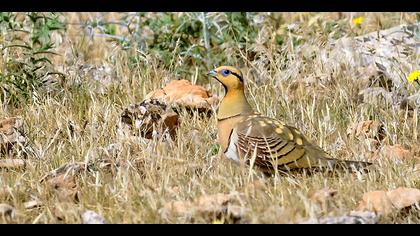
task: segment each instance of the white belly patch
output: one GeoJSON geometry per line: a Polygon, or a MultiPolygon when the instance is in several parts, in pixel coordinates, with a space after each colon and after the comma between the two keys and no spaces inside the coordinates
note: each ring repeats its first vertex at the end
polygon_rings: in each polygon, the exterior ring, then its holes
{"type": "Polygon", "coordinates": [[[237,138],[238,138],[236,133],[234,129],[229,140],[229,145],[227,149],[224,153],[228,159],[232,160],[233,161],[238,164],[240,163],[239,157],[238,154],[237,145],[236,147],[237,138]]]}

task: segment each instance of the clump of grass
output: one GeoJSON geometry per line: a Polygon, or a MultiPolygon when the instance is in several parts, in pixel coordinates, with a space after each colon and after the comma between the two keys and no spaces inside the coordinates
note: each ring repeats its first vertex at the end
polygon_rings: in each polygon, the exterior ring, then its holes
{"type": "Polygon", "coordinates": [[[1,48],[4,60],[3,69],[0,74],[1,84],[1,101],[16,106],[29,101],[37,100],[39,96],[46,95],[41,93],[40,89],[48,80],[52,75],[63,75],[55,71],[53,63],[51,61],[51,55],[57,55],[54,51],[54,42],[51,35],[56,32],[61,33],[65,30],[65,26],[58,17],[60,16],[50,13],[33,13],[0,13],[0,29],[5,33],[1,39],[3,47],[1,48]]]}
{"type": "MultiPolygon", "coordinates": [[[[174,217],[162,218],[158,210],[170,201],[191,200],[206,194],[237,192],[244,193],[246,202],[244,219],[252,223],[293,223],[302,218],[345,214],[354,209],[365,192],[376,190],[387,190],[401,186],[420,188],[417,175],[418,163],[407,161],[378,160],[374,163],[376,171],[360,176],[345,174],[335,178],[321,174],[267,178],[258,173],[253,173],[215,155],[216,118],[181,113],[178,141],[172,142],[118,136],[117,127],[120,112],[129,104],[140,102],[147,93],[178,77],[193,80],[209,89],[214,94],[222,95],[224,89],[204,76],[209,66],[227,64],[240,66],[245,76],[248,95],[253,106],[262,113],[280,119],[296,127],[334,156],[343,159],[362,159],[366,152],[363,146],[345,135],[347,127],[355,117],[380,119],[387,127],[387,140],[394,140],[403,145],[414,146],[418,141],[419,126],[415,119],[407,119],[402,126],[398,112],[390,108],[369,110],[360,107],[356,100],[357,90],[352,74],[340,67],[323,65],[319,52],[308,55],[300,53],[303,47],[313,46],[314,53],[327,50],[324,43],[338,37],[359,35],[389,26],[415,22],[417,15],[404,13],[363,13],[366,25],[355,29],[351,24],[352,15],[331,13],[210,13],[206,15],[207,37],[203,29],[203,19],[201,13],[158,13],[154,14],[102,13],[67,13],[62,15],[68,24],[62,43],[56,46],[56,52],[64,56],[51,59],[52,64],[61,64],[68,69],[82,64],[111,65],[115,75],[103,94],[89,88],[92,78],[82,77],[80,73],[69,73],[60,97],[39,96],[37,103],[31,103],[19,110],[3,105],[0,112],[6,115],[20,115],[24,117],[26,134],[36,155],[28,157],[25,171],[0,170],[0,186],[9,188],[12,194],[0,196],[0,203],[7,203],[17,208],[13,223],[81,223],[80,212],[93,209],[111,223],[189,223],[188,219],[174,217]],[[77,177],[78,203],[62,201],[38,181],[48,172],[68,162],[83,161],[96,163],[108,159],[112,164],[109,169],[96,167],[85,171],[77,177]],[[318,207],[310,200],[310,191],[328,187],[338,191],[331,205],[318,207]],[[147,41],[137,41],[136,35],[148,26],[156,34],[147,41]],[[267,188],[254,192],[245,189],[255,180],[263,180],[267,188]],[[22,203],[33,199],[41,201],[42,207],[26,211],[22,203]],[[309,87],[295,82],[312,77],[317,79],[309,87]],[[95,34],[115,35],[110,37],[95,34]]],[[[380,223],[420,223],[418,211],[413,209],[408,212],[381,218],[380,223]]],[[[11,55],[6,53],[0,62],[0,68],[7,68],[11,55]]],[[[206,218],[196,217],[194,223],[211,223],[206,218]]]]}

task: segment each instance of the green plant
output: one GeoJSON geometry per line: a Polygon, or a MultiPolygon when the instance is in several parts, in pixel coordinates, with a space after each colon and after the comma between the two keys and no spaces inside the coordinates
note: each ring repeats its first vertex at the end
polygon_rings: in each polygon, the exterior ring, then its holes
{"type": "Polygon", "coordinates": [[[10,13],[0,12],[0,28],[3,33],[1,40],[5,46],[1,49],[2,53],[6,59],[4,71],[0,73],[0,88],[1,92],[0,97],[2,102],[16,106],[34,99],[39,93],[39,89],[43,86],[50,75],[57,74],[61,74],[54,71],[54,66],[50,59],[50,55],[57,55],[54,51],[55,46],[52,40],[51,36],[53,32],[61,32],[65,30],[65,24],[59,20],[59,16],[53,13],[38,13],[34,12],[28,13],[10,13]]]}
{"type": "Polygon", "coordinates": [[[126,50],[134,48],[143,52],[152,54],[159,58],[163,67],[173,68],[178,67],[178,71],[189,73],[195,73],[189,69],[196,67],[202,67],[206,70],[215,65],[230,63],[237,58],[224,51],[227,45],[235,46],[241,50],[245,49],[247,44],[252,44],[257,34],[257,29],[251,20],[256,13],[243,13],[239,12],[225,13],[127,13],[123,14],[119,21],[109,22],[99,19],[95,19],[90,22],[84,23],[85,27],[91,27],[100,31],[97,35],[106,37],[115,42],[126,50]],[[119,26],[122,30],[118,36],[115,26],[119,26]]]}

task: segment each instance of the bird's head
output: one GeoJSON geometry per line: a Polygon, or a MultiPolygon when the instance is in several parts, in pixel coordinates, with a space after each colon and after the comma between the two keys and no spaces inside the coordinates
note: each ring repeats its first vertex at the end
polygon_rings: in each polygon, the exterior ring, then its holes
{"type": "Polygon", "coordinates": [[[214,78],[220,82],[225,88],[227,91],[232,90],[240,89],[241,91],[244,87],[244,84],[242,74],[240,70],[234,67],[228,66],[222,66],[208,72],[208,75],[214,78]]]}

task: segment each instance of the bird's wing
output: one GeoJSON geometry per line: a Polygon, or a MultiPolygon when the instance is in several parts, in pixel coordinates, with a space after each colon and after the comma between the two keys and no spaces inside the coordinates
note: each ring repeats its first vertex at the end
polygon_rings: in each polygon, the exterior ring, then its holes
{"type": "Polygon", "coordinates": [[[253,115],[248,117],[237,125],[235,129],[237,136],[236,140],[238,149],[247,158],[253,161],[255,165],[263,167],[270,167],[274,169],[282,169],[305,168],[311,167],[311,165],[315,165],[318,160],[329,156],[323,150],[312,144],[295,128],[287,125],[278,120],[267,117],[257,115],[253,115]]]}

